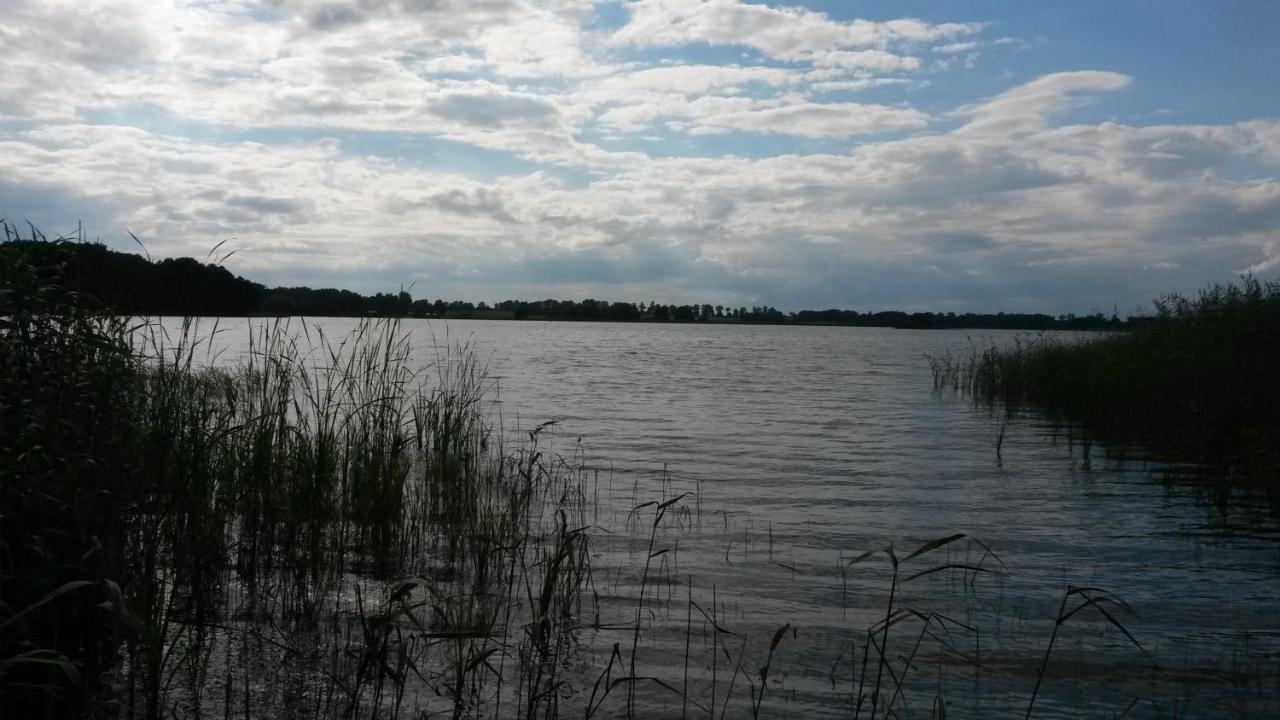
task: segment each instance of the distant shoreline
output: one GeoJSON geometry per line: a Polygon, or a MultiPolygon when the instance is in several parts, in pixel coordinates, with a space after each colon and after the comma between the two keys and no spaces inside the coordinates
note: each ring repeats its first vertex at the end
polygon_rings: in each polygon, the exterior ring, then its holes
{"type": "Polygon", "coordinates": [[[638,303],[594,300],[505,300],[495,303],[415,299],[406,291],[368,295],[335,288],[269,287],[235,275],[220,265],[183,257],[152,261],[141,256],[112,250],[101,244],[56,239],[10,237],[0,244],[0,262],[23,261],[44,279],[57,277],[62,285],[97,299],[120,314],[137,316],[272,317],[398,317],[402,318],[647,323],[796,325],[914,329],[1011,330],[1124,330],[1142,322],[1141,318],[1124,320],[1098,312],[1087,316],[1012,312],[984,313],[865,311],[834,308],[785,312],[771,306],[737,307],[708,304],[663,304],[655,301],[638,303]]]}
{"type": "Polygon", "coordinates": [[[994,330],[1072,332],[1091,333],[1115,331],[1115,328],[1095,327],[1074,328],[1058,327],[1049,328],[971,325],[957,325],[929,327],[820,322],[709,320],[683,321],[645,319],[631,320],[616,320],[601,318],[565,318],[543,317],[499,318],[468,315],[451,316],[415,315],[365,315],[297,314],[283,315],[256,313],[227,315],[207,314],[155,313],[136,317],[215,319],[278,319],[282,318],[325,319],[431,320],[450,321],[459,320],[493,322],[546,323],[550,322],[637,325],[702,325],[794,327],[860,327],[899,330],[923,330],[927,331],[962,330],[994,330]]]}

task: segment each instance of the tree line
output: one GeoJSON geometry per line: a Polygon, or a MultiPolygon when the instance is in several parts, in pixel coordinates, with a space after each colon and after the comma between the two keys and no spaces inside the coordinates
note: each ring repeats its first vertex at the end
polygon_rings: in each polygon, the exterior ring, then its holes
{"type": "Polygon", "coordinates": [[[1098,313],[1083,316],[1001,312],[992,314],[884,311],[868,312],[838,309],[785,312],[770,306],[737,307],[707,304],[665,304],[653,301],[635,303],[598,300],[506,300],[496,303],[415,299],[406,291],[365,295],[344,289],[299,287],[268,287],[235,275],[219,264],[184,257],[152,261],[139,255],[115,251],[99,243],[22,237],[7,224],[0,247],[0,262],[10,264],[22,259],[40,273],[82,293],[98,298],[123,314],[215,316],[271,315],[355,317],[375,316],[633,322],[798,324],[884,327],[921,329],[974,328],[1044,330],[1071,329],[1088,330],[1124,328],[1130,322],[1098,313]]]}

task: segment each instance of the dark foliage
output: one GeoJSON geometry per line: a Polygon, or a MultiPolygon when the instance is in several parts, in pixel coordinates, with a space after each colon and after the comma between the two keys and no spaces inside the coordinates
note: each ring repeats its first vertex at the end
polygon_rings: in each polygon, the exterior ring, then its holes
{"type": "Polygon", "coordinates": [[[39,278],[48,280],[56,277],[60,285],[68,290],[96,298],[124,314],[143,315],[237,316],[257,312],[266,294],[263,286],[238,277],[222,267],[188,258],[167,259],[151,262],[141,256],[113,251],[101,244],[63,240],[48,241],[35,237],[16,239],[16,231],[5,225],[8,241],[0,245],[0,255],[11,265],[20,261],[33,268],[39,278]]]}
{"type": "Polygon", "coordinates": [[[25,251],[0,255],[0,718],[221,717],[364,717],[357,709],[398,707],[411,676],[421,680],[424,707],[440,697],[461,718],[482,693],[528,701],[528,715],[553,715],[560,670],[553,660],[570,646],[589,554],[581,520],[569,525],[581,475],[560,457],[544,459],[534,438],[509,450],[484,418],[484,371],[463,348],[456,359],[438,354],[432,383],[422,381],[396,321],[366,320],[347,339],[317,349],[331,364],[304,361],[297,340],[280,331],[260,334],[246,364],[229,370],[202,368],[192,360],[198,338],[187,321],[176,340],[152,323],[134,321],[79,290],[81,244],[54,242],[35,250],[48,263],[32,266],[25,251]],[[484,661],[501,647],[520,659],[492,672],[484,661]],[[541,631],[525,634],[523,621],[536,609],[541,631]],[[323,680],[324,691],[305,688],[323,680]]]}
{"type": "Polygon", "coordinates": [[[1045,314],[1021,313],[949,313],[887,311],[860,313],[850,310],[831,309],[822,311],[801,311],[793,315],[797,323],[903,328],[908,329],[970,329],[1055,330],[1094,330],[1123,328],[1127,323],[1114,316],[1109,318],[1101,313],[1085,316],[1067,314],[1056,317],[1045,314]]]}
{"type": "MultiPolygon", "coordinates": [[[[4,494],[0,510],[0,611],[0,717],[91,717],[103,709],[97,701],[110,695],[100,683],[115,658],[125,626],[119,583],[123,572],[119,551],[126,533],[122,503],[132,495],[136,444],[128,414],[128,400],[136,369],[123,322],[103,312],[100,303],[5,255],[0,255],[0,488],[4,494]]],[[[77,267],[68,263],[69,284],[75,287],[77,267]]],[[[48,256],[61,251],[61,245],[48,245],[48,256]]]]}
{"type": "Polygon", "coordinates": [[[1274,488],[1280,471],[1280,373],[1276,373],[1276,358],[1280,356],[1280,282],[1263,282],[1248,276],[1237,284],[1212,286],[1193,298],[1170,294],[1155,302],[1155,314],[1138,322],[1131,332],[1106,335],[1076,343],[1043,337],[1008,348],[992,348],[964,360],[944,359],[933,362],[938,384],[970,389],[977,401],[1017,409],[1025,406],[1047,413],[1059,423],[1117,447],[1144,447],[1164,456],[1216,467],[1227,477],[1259,482],[1274,488]]]}

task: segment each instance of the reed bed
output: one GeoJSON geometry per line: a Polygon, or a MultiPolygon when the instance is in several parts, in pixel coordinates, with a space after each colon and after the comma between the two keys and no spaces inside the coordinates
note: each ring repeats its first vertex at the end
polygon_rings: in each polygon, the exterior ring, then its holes
{"type": "Polygon", "coordinates": [[[411,366],[409,342],[396,323],[369,321],[343,340],[313,337],[306,353],[280,323],[259,333],[242,366],[206,369],[198,362],[205,342],[190,322],[173,338],[154,325],[108,316],[92,300],[8,267],[0,332],[4,504],[0,671],[3,717],[413,717],[423,713],[463,716],[536,717],[557,715],[563,658],[573,643],[580,591],[589,570],[587,537],[581,521],[581,476],[572,461],[544,456],[537,432],[512,445],[492,426],[482,405],[488,382],[473,352],[444,349],[426,371],[411,366]]]}
{"type": "Polygon", "coordinates": [[[1165,459],[1201,464],[1232,484],[1246,483],[1280,489],[1280,380],[1273,367],[1280,354],[1280,282],[1262,282],[1248,276],[1236,284],[1211,286],[1192,299],[1171,294],[1155,302],[1156,314],[1137,323],[1134,330],[1067,340],[1055,335],[1022,339],[1007,347],[971,347],[968,353],[930,358],[935,388],[969,393],[977,404],[1002,408],[1006,417],[1028,409],[1044,414],[1057,427],[1087,441],[1096,439],[1116,448],[1139,449],[1165,459]]]}

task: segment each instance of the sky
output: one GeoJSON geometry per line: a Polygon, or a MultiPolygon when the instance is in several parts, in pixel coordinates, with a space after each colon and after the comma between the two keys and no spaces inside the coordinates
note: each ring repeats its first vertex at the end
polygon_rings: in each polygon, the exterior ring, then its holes
{"type": "Polygon", "coordinates": [[[348,2],[197,0],[4,0],[0,37],[0,215],[58,235],[83,223],[89,235],[121,251],[138,252],[132,232],[153,257],[204,256],[221,241],[229,270],[269,285],[337,286],[365,292],[408,290],[416,297],[487,301],[546,298],[939,311],[1134,312],[1165,291],[1189,292],[1248,273],[1270,280],[1280,268],[1280,2],[1246,0],[778,2],[731,0],[356,0],[348,2]]]}

